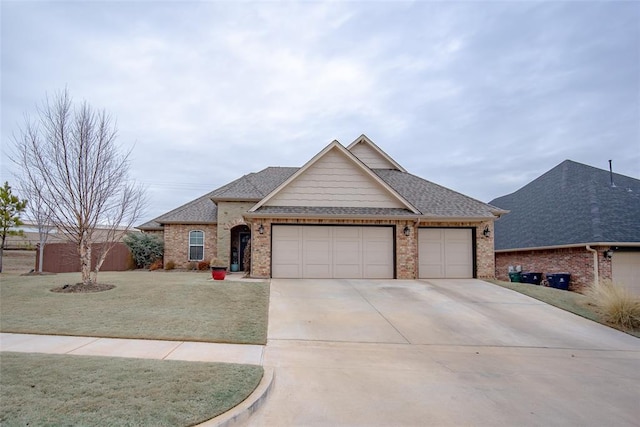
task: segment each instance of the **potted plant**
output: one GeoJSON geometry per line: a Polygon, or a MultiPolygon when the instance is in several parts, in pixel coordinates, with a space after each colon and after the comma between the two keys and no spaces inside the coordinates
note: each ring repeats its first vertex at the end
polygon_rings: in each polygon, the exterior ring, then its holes
{"type": "Polygon", "coordinates": [[[226,275],[226,271],[227,267],[222,261],[217,258],[213,258],[210,262],[210,266],[213,280],[224,280],[226,275]]]}

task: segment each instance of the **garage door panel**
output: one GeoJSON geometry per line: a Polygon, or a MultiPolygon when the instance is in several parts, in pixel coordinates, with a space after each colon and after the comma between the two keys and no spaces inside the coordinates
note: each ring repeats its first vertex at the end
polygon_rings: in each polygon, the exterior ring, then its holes
{"type": "Polygon", "coordinates": [[[435,228],[433,229],[420,229],[418,239],[419,265],[419,278],[473,278],[472,234],[471,229],[435,228]]]}
{"type": "MultiPolygon", "coordinates": [[[[357,240],[341,237],[334,242],[334,278],[362,278],[362,245],[361,240],[357,240]]],[[[359,233],[348,233],[352,236],[359,236],[359,233]]]]}
{"type": "Polygon", "coordinates": [[[363,251],[364,276],[368,278],[391,278],[394,276],[393,253],[393,231],[390,227],[382,228],[363,228],[363,240],[364,244],[363,251]]]}
{"type": "Polygon", "coordinates": [[[612,278],[613,282],[626,288],[635,295],[640,296],[640,252],[614,252],[612,259],[612,278]]]}
{"type": "Polygon", "coordinates": [[[282,278],[295,278],[300,277],[302,273],[301,268],[301,251],[302,247],[301,243],[302,231],[301,227],[292,226],[290,227],[279,227],[273,229],[273,244],[272,251],[274,274],[282,278]]]}

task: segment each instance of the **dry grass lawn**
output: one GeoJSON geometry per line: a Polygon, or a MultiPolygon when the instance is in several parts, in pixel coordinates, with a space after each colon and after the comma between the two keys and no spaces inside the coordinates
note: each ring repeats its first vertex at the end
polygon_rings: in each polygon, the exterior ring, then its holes
{"type": "Polygon", "coordinates": [[[213,281],[209,274],[195,272],[132,271],[128,272],[102,272],[98,277],[100,282],[116,285],[115,289],[94,293],[52,293],[51,288],[79,282],[79,273],[69,273],[41,276],[22,276],[15,274],[2,273],[0,288],[0,331],[5,332],[127,338],[136,338],[258,344],[266,344],[269,288],[268,282],[247,282],[213,281]]]}
{"type": "Polygon", "coordinates": [[[549,287],[532,285],[533,284],[507,282],[495,280],[488,280],[492,283],[513,290],[583,317],[597,322],[623,331],[640,338],[640,329],[631,329],[622,327],[608,322],[602,316],[590,297],[576,292],[561,290],[549,287]]]}
{"type": "Polygon", "coordinates": [[[38,426],[87,425],[99,426],[187,426],[196,424],[217,416],[242,402],[255,388],[262,378],[263,370],[260,366],[225,364],[59,355],[54,355],[0,352],[1,375],[0,426],[38,426]]]}

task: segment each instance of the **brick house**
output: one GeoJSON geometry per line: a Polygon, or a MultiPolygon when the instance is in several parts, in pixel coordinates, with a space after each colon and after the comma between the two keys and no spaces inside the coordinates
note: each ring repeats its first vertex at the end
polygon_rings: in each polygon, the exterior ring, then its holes
{"type": "Polygon", "coordinates": [[[570,289],[579,290],[599,279],[608,279],[625,286],[640,295],[640,180],[571,161],[566,160],[514,193],[494,199],[489,203],[511,212],[495,222],[496,277],[508,281],[508,265],[521,265],[524,270],[546,273],[559,272],[568,272],[572,275],[570,289]]]}
{"type": "Polygon", "coordinates": [[[146,232],[162,233],[165,244],[164,262],[171,261],[183,269],[191,262],[217,257],[234,269],[243,270],[243,252],[251,242],[251,277],[308,278],[485,278],[494,277],[493,220],[507,212],[410,174],[363,134],[346,148],[335,140],[300,168],[284,167],[269,167],[259,172],[249,174],[137,227],[146,232]]]}

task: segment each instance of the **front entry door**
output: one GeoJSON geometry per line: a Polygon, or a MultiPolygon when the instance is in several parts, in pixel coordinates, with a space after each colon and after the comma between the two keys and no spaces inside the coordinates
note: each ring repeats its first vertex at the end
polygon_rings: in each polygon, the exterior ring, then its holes
{"type": "Polygon", "coordinates": [[[247,246],[250,240],[250,233],[248,232],[240,232],[239,235],[240,244],[239,257],[240,271],[244,271],[244,253],[247,246]]]}

